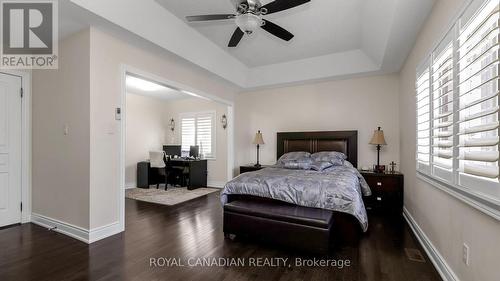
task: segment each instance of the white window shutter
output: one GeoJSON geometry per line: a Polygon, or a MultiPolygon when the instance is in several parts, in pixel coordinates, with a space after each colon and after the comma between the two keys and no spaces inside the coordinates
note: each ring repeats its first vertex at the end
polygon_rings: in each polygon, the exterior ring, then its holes
{"type": "Polygon", "coordinates": [[[430,159],[430,113],[430,76],[429,67],[426,67],[421,74],[417,74],[416,86],[417,116],[417,167],[419,168],[424,167],[429,165],[430,159]]]}
{"type": "Polygon", "coordinates": [[[200,153],[206,158],[214,158],[215,156],[213,152],[214,150],[213,146],[214,130],[214,120],[215,118],[214,113],[206,113],[197,115],[196,129],[197,133],[197,139],[196,143],[200,148],[200,153]]]}
{"type": "Polygon", "coordinates": [[[196,141],[196,129],[195,124],[196,120],[195,116],[184,116],[182,117],[181,118],[181,148],[183,152],[189,152],[190,148],[190,146],[195,145],[196,141]]]}
{"type": "Polygon", "coordinates": [[[184,155],[188,154],[190,150],[190,146],[198,145],[200,156],[207,158],[215,158],[215,139],[216,141],[215,132],[215,112],[198,112],[196,113],[184,113],[180,115],[181,123],[181,144],[184,155]]]}
{"type": "Polygon", "coordinates": [[[498,150],[499,140],[499,99],[498,95],[499,91],[499,8],[498,1],[489,1],[480,11],[475,14],[460,28],[458,40],[458,71],[459,83],[458,87],[459,97],[459,141],[458,145],[459,151],[459,184],[466,185],[471,182],[470,177],[498,184],[499,174],[499,154],[498,150]]]}
{"type": "Polygon", "coordinates": [[[432,149],[431,149],[433,172],[444,179],[451,180],[453,164],[453,145],[454,91],[454,75],[453,44],[452,39],[446,41],[440,52],[434,56],[432,67],[431,81],[432,85],[432,137],[432,149]]]}

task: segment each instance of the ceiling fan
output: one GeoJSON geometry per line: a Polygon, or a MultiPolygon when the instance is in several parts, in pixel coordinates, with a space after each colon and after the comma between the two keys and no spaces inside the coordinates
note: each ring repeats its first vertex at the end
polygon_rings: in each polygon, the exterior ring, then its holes
{"type": "Polygon", "coordinates": [[[283,28],[269,21],[262,18],[262,16],[282,11],[310,2],[312,0],[276,0],[267,4],[262,5],[259,0],[231,0],[236,9],[236,14],[217,14],[207,15],[187,16],[186,18],[188,22],[208,21],[217,20],[234,20],[237,27],[232,36],[227,47],[236,47],[245,33],[249,35],[259,28],[259,27],[279,38],[288,41],[292,39],[294,35],[283,28]]]}

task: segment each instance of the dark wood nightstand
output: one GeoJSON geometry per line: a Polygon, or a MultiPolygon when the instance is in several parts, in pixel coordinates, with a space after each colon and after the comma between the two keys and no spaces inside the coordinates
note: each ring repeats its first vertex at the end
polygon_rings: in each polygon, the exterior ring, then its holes
{"type": "Polygon", "coordinates": [[[271,166],[266,165],[262,165],[259,167],[257,167],[253,165],[243,165],[245,166],[240,166],[240,174],[248,172],[257,171],[264,168],[269,167],[271,166]]]}
{"type": "Polygon", "coordinates": [[[386,173],[378,173],[362,171],[360,172],[370,187],[372,195],[363,198],[367,210],[380,211],[386,212],[388,213],[401,215],[403,210],[404,190],[404,178],[403,174],[397,172],[393,173],[388,172],[386,173]]]}

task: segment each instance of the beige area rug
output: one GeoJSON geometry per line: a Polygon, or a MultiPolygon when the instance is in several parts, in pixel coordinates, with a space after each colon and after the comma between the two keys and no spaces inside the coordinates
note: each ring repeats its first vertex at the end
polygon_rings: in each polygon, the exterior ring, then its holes
{"type": "Polygon", "coordinates": [[[203,196],[211,193],[220,191],[220,189],[212,188],[198,188],[193,190],[189,190],[185,187],[178,187],[176,188],[168,188],[166,191],[163,189],[150,188],[150,189],[137,188],[127,189],[125,193],[127,198],[153,203],[161,204],[170,206],[178,204],[203,196]]]}

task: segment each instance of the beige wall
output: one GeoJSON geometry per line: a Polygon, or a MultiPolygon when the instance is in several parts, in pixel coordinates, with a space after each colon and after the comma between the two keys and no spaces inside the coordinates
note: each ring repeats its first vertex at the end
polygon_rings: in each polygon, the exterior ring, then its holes
{"type": "Polygon", "coordinates": [[[177,121],[176,126],[176,130],[173,132],[169,130],[167,136],[167,140],[169,143],[180,144],[181,140],[180,133],[180,121],[179,117],[180,113],[206,111],[216,111],[216,117],[215,121],[216,131],[216,158],[214,159],[208,160],[208,174],[207,178],[209,186],[218,187],[222,187],[227,180],[227,154],[228,147],[227,134],[227,130],[224,130],[220,122],[222,115],[227,114],[227,106],[216,102],[195,98],[190,98],[169,102],[167,120],[173,118],[177,121]]]}
{"type": "Polygon", "coordinates": [[[438,189],[416,178],[415,155],[415,111],[415,93],[414,89],[416,72],[416,67],[429,53],[434,44],[438,42],[444,34],[446,28],[457,14],[465,0],[441,0],[436,2],[434,9],[422,30],[414,47],[400,75],[400,104],[401,150],[402,168],[405,175],[405,206],[460,280],[498,280],[499,276],[500,230],[500,223],[494,219],[482,213],[438,189]],[[470,248],[470,265],[466,266],[462,261],[462,243],[467,243],[470,248]]]}
{"type": "Polygon", "coordinates": [[[126,147],[125,158],[126,172],[125,181],[126,187],[136,187],[137,179],[137,162],[143,161],[149,158],[149,151],[161,151],[167,139],[168,125],[166,118],[167,114],[167,107],[170,102],[163,100],[130,93],[127,93],[126,100],[126,147]]]}
{"type": "Polygon", "coordinates": [[[89,225],[89,141],[90,137],[89,106],[90,81],[89,64],[90,32],[84,31],[67,38],[59,43],[59,70],[36,70],[32,72],[32,205],[32,212],[87,229],[89,225]],[[65,136],[64,131],[66,125],[70,132],[65,136]]]}
{"type": "Polygon", "coordinates": [[[399,164],[399,132],[398,109],[398,75],[385,75],[370,77],[318,83],[243,93],[237,97],[235,109],[236,122],[235,148],[238,165],[256,162],[256,149],[252,142],[255,132],[261,129],[266,144],[261,147],[261,162],[265,164],[274,164],[276,160],[276,133],[290,131],[358,130],[358,166],[372,166],[376,161],[376,149],[368,143],[377,126],[381,126],[384,130],[388,146],[382,148],[381,155],[381,164],[387,164],[393,161],[399,164]]]}
{"type": "Polygon", "coordinates": [[[91,56],[90,77],[91,88],[90,93],[90,214],[90,228],[108,225],[119,221],[120,165],[120,122],[115,120],[114,115],[115,108],[120,106],[121,90],[121,80],[120,71],[122,63],[163,78],[167,80],[188,85],[194,89],[232,101],[237,88],[217,78],[200,68],[188,63],[174,55],[161,51],[156,46],[139,47],[111,36],[94,28],[90,28],[90,52],[91,56]]]}

